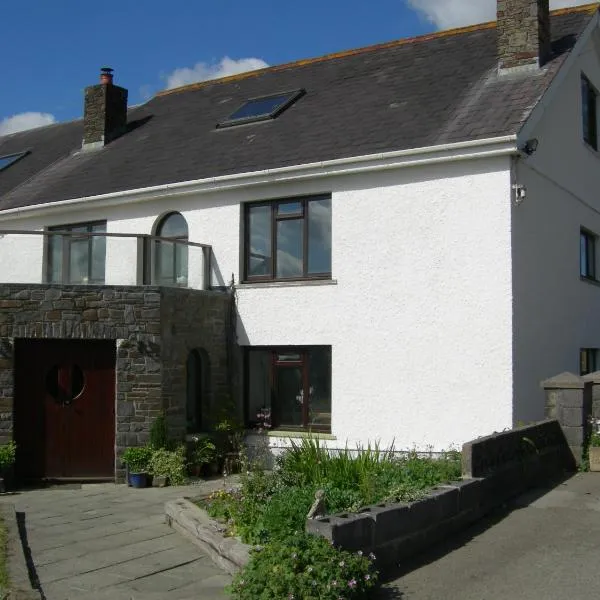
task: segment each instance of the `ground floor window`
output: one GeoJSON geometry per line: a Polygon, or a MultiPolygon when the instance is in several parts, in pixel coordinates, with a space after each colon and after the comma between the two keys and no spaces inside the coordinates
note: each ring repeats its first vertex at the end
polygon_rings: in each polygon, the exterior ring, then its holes
{"type": "Polygon", "coordinates": [[[248,348],[246,354],[246,417],[249,426],[259,426],[265,423],[270,427],[288,430],[308,430],[324,432],[331,432],[331,346],[315,346],[313,347],[284,347],[270,348],[258,347],[248,348]]]}
{"type": "Polygon", "coordinates": [[[189,353],[186,365],[187,390],[186,401],[186,413],[187,429],[188,433],[192,433],[201,431],[203,426],[203,415],[208,387],[209,369],[209,360],[206,351],[198,348],[193,350],[189,353]]]}

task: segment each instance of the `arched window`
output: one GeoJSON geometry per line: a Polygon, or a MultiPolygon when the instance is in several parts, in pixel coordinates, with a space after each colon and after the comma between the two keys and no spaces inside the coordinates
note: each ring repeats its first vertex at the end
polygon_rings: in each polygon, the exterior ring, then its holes
{"type": "Polygon", "coordinates": [[[187,430],[191,433],[201,431],[203,424],[203,409],[206,405],[209,380],[209,362],[207,352],[201,349],[193,349],[188,356],[186,366],[187,391],[186,406],[186,412],[187,430]]]}
{"type": "Polygon", "coordinates": [[[155,236],[177,240],[172,242],[163,240],[156,240],[156,250],[155,279],[159,285],[169,285],[188,286],[188,246],[184,243],[188,241],[188,228],[186,220],[180,213],[174,212],[163,217],[156,228],[155,236]]]}

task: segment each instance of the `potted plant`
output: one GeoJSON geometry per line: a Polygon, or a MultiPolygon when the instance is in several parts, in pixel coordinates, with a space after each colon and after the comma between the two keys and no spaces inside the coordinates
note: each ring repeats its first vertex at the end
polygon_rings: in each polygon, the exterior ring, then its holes
{"type": "Polygon", "coordinates": [[[213,441],[207,436],[193,436],[193,445],[190,452],[189,466],[191,474],[199,477],[203,468],[211,463],[216,457],[216,447],[213,441]]]}
{"type": "Polygon", "coordinates": [[[149,465],[153,452],[151,448],[147,446],[142,446],[138,447],[130,447],[125,450],[122,457],[122,462],[127,465],[128,473],[128,482],[132,487],[139,488],[147,487],[148,483],[149,465]]]}
{"type": "Polygon", "coordinates": [[[156,481],[158,486],[171,485],[181,485],[185,483],[186,475],[185,446],[181,445],[174,450],[169,450],[161,448],[151,451],[151,457],[149,463],[149,471],[156,481]]]}
{"type": "Polygon", "coordinates": [[[16,445],[14,441],[9,442],[0,446],[0,474],[1,480],[0,487],[0,491],[3,492],[7,491],[13,488],[14,472],[14,466],[16,455],[16,445]]]}
{"type": "Polygon", "coordinates": [[[596,432],[592,434],[590,439],[588,455],[589,459],[589,467],[590,471],[596,472],[600,472],[600,433],[596,432]]]}

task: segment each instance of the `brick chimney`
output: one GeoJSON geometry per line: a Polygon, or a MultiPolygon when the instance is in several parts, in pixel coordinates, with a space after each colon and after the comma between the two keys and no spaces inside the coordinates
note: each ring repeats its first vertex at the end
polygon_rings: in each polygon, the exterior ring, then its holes
{"type": "Polygon", "coordinates": [[[542,66],[551,57],[551,41],[549,0],[497,0],[498,59],[500,69],[507,69],[517,67],[533,65],[542,66]]]}
{"type": "Polygon", "coordinates": [[[125,130],[127,123],[127,108],[128,90],[113,84],[113,69],[106,67],[101,69],[100,83],[86,88],[84,106],[84,126],[83,149],[92,149],[102,147],[121,135],[125,130]]]}

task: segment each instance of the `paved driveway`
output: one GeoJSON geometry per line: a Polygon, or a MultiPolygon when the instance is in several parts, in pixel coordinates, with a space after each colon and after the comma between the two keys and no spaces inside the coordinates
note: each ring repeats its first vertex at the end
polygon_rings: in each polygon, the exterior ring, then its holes
{"type": "Polygon", "coordinates": [[[546,493],[538,490],[523,496],[510,506],[513,510],[509,512],[499,513],[457,536],[415,562],[403,564],[397,578],[386,586],[380,598],[410,600],[582,600],[600,597],[600,473],[585,473],[577,475],[546,493]]]}
{"type": "Polygon", "coordinates": [[[43,595],[48,600],[85,598],[91,600],[130,600],[145,599],[180,600],[187,599],[220,600],[226,598],[222,588],[230,581],[197,547],[165,525],[163,506],[165,501],[186,495],[193,496],[220,486],[222,482],[212,482],[192,487],[135,489],[113,484],[95,484],[28,491],[5,497],[4,501],[14,503],[18,512],[24,513],[27,541],[43,595]]]}

